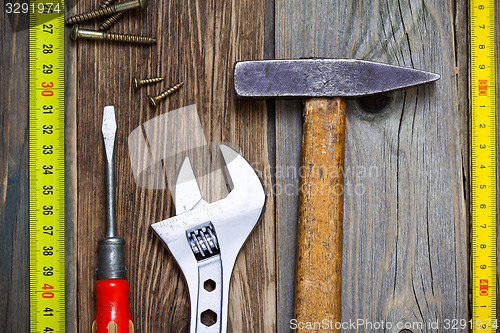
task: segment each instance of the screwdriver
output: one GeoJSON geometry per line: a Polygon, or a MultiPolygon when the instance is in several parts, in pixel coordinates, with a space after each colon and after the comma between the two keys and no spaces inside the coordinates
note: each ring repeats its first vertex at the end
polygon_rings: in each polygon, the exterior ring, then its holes
{"type": "Polygon", "coordinates": [[[97,281],[95,285],[96,305],[96,311],[92,327],[92,333],[134,333],[134,326],[130,316],[128,296],[129,287],[126,277],[125,257],[124,252],[125,240],[116,236],[115,203],[114,164],[113,152],[117,125],[113,106],[105,106],[103,116],[102,129],[106,158],[105,180],[106,184],[106,237],[98,240],[99,260],[97,271],[97,281]]]}

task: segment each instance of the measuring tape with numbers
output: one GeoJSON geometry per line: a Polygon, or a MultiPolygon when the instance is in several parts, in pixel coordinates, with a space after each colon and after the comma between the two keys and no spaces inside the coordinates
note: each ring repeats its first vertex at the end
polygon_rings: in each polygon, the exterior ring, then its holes
{"type": "Polygon", "coordinates": [[[30,112],[29,116],[30,138],[30,288],[30,332],[65,332],[65,284],[64,237],[65,233],[64,222],[64,69],[64,2],[54,3],[37,0],[30,2],[29,8],[30,16],[30,112]]]}
{"type": "Polygon", "coordinates": [[[470,8],[471,12],[471,69],[472,113],[472,255],[472,286],[473,300],[472,327],[474,332],[495,332],[497,327],[496,314],[496,175],[495,152],[495,84],[494,19],[494,0],[471,0],[470,8]]]}

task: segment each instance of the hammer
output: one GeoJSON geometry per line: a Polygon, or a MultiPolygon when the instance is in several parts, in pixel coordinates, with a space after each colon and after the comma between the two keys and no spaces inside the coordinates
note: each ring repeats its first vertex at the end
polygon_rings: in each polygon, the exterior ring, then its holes
{"type": "Polygon", "coordinates": [[[305,99],[302,149],[301,186],[300,184],[295,302],[295,316],[297,327],[304,327],[307,332],[313,331],[306,323],[328,323],[331,331],[340,331],[341,309],[342,271],[344,156],[345,126],[345,99],[376,94],[417,85],[437,80],[441,77],[436,74],[408,68],[367,61],[347,59],[301,59],[297,60],[269,60],[236,62],[234,72],[234,82],[237,98],[296,98],[305,99]]]}

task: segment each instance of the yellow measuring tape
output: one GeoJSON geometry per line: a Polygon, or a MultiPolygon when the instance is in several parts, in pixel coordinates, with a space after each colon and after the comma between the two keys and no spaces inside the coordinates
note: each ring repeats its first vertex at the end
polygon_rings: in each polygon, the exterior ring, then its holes
{"type": "Polygon", "coordinates": [[[472,286],[473,300],[472,327],[474,332],[495,332],[498,324],[496,320],[496,209],[495,118],[495,63],[494,40],[494,0],[471,0],[470,8],[471,12],[471,63],[472,119],[472,261],[472,286]]]}
{"type": "Polygon", "coordinates": [[[64,2],[51,2],[36,0],[29,3],[30,23],[30,112],[29,116],[30,140],[30,293],[30,332],[65,332],[65,283],[64,238],[64,90],[64,2]]]}

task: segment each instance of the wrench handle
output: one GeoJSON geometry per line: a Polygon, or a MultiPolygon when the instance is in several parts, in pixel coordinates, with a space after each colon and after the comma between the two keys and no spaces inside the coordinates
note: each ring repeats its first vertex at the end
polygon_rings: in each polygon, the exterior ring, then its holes
{"type": "Polygon", "coordinates": [[[95,285],[96,303],[96,311],[94,320],[92,326],[92,333],[134,333],[134,327],[129,310],[129,303],[128,298],[129,286],[127,280],[121,279],[102,279],[97,281],[95,285]]]}
{"type": "MultiPolygon", "coordinates": [[[[343,175],[345,131],[345,100],[338,98],[315,98],[305,101],[303,133],[301,182],[299,204],[297,262],[295,301],[295,319],[299,322],[321,322],[325,319],[340,322],[341,312],[343,217],[343,191],[344,179],[343,175]]],[[[305,332],[298,328],[296,332],[305,332]]]]}

